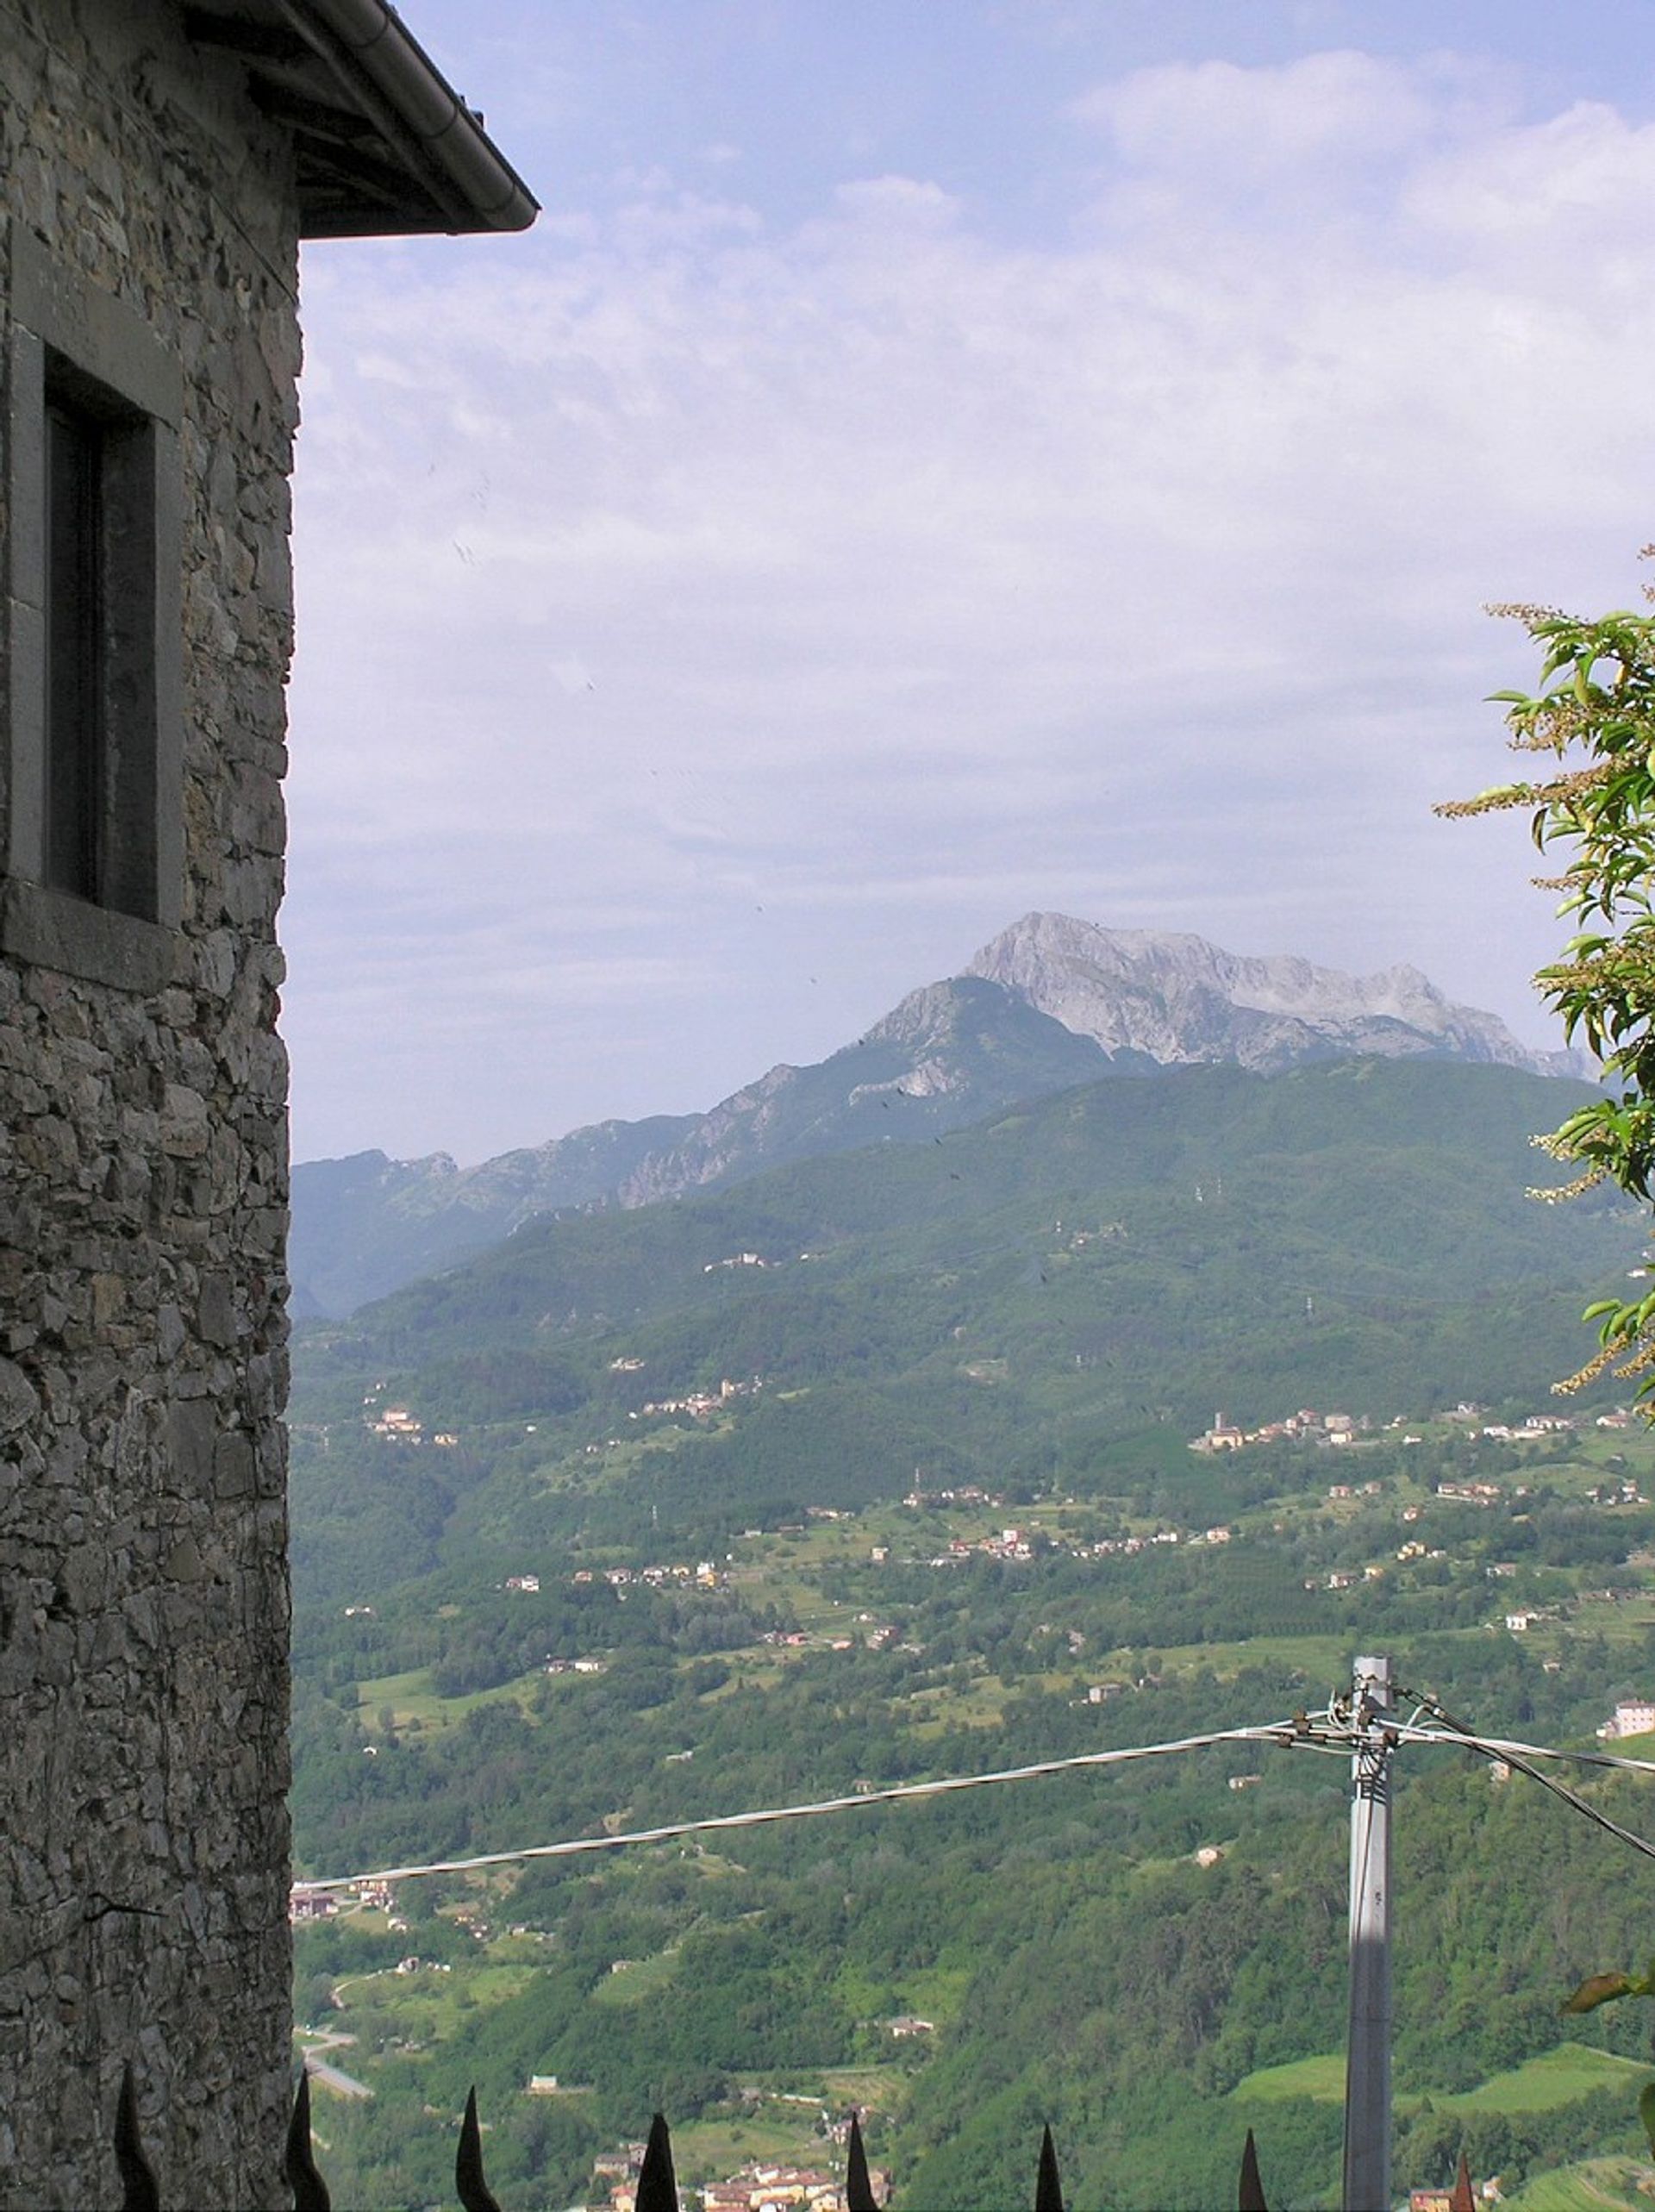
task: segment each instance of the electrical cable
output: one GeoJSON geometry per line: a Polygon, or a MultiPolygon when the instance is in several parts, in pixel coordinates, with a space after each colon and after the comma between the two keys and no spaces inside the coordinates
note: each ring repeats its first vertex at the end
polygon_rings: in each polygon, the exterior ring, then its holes
{"type": "Polygon", "coordinates": [[[433,1874],[458,1873],[538,1859],[581,1855],[711,1833],[725,1832],[903,1801],[924,1799],[985,1786],[1090,1768],[1101,1768],[1233,1743],[1265,1742],[1321,1750],[1339,1749],[1313,1732],[1315,1717],[1301,1714],[1284,1722],[1224,1730],[1151,1745],[1084,1753],[977,1774],[898,1785],[813,1802],[671,1823],[640,1830],[603,1834],[441,1861],[316,1879],[301,1878],[295,1885],[309,1893],[343,1890],[362,1883],[401,1881],[433,1874]]]}
{"type": "MultiPolygon", "coordinates": [[[[1214,1732],[1152,1744],[1074,1755],[972,1775],[947,1777],[823,1799],[426,1863],[325,1878],[300,1878],[294,1885],[311,1895],[349,1889],[365,1883],[402,1881],[437,1874],[462,1873],[547,1859],[580,1856],[704,1834],[734,1831],[900,1802],[931,1799],[967,1790],[1090,1769],[1100,1769],[1233,1743],[1267,1743],[1347,1757],[1366,1739],[1366,1728],[1346,1701],[1338,1698],[1315,1713],[1296,1712],[1287,1721],[1214,1732]]],[[[1409,1745],[1452,1746],[1508,1763],[1601,1828],[1653,1859],[1655,1843],[1623,1826],[1532,1762],[1545,1759],[1655,1776],[1655,1762],[1607,1753],[1573,1751],[1483,1735],[1450,1714],[1433,1697],[1398,1686],[1396,1695],[1415,1705],[1414,1719],[1385,1726],[1391,1748],[1409,1745]],[[1421,1713],[1431,1715],[1435,1725],[1421,1725],[1421,1713]]]]}
{"type": "Polygon", "coordinates": [[[1481,1735],[1451,1715],[1435,1699],[1404,1690],[1402,1694],[1415,1700],[1418,1707],[1433,1715],[1441,1725],[1434,1728],[1408,1728],[1396,1731],[1399,1741],[1452,1743],[1477,1751],[1488,1759],[1502,1760],[1577,1811],[1585,1819],[1647,1857],[1655,1859],[1655,1844],[1617,1821],[1532,1762],[1538,1759],[1565,1759],[1592,1765],[1655,1774],[1655,1763],[1606,1753],[1575,1753],[1481,1735]]]}

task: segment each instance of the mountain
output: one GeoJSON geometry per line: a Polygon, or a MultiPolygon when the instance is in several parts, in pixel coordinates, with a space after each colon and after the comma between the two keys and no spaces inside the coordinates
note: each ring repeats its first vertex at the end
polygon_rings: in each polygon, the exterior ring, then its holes
{"type": "Polygon", "coordinates": [[[778,1065],[703,1115],[607,1122],[460,1171],[447,1155],[399,1163],[378,1152],[298,1165],[294,1173],[290,1260],[297,1314],[339,1314],[485,1249],[534,1219],[573,1208],[628,1207],[740,1180],[769,1166],[891,1140],[915,1141],[966,1125],[996,1109],[1108,1075],[1152,1072],[1153,1059],[1133,1050],[1110,1053],[990,980],[964,977],[916,990],[859,1040],[811,1067],[778,1065]]]}
{"type": "Polygon", "coordinates": [[[915,990],[857,1042],[809,1068],[779,1066],[711,1110],[671,1149],[646,1160],[616,1190],[621,1203],[628,1207],[744,1178],[766,1167],[893,1140],[911,1141],[968,1125],[996,1109],[1109,1075],[1153,1073],[1153,1058],[1129,1047],[1115,1052],[1084,1037],[992,979],[960,977],[915,990]]]}
{"type": "MultiPolygon", "coordinates": [[[[328,2173],[340,2203],[431,2203],[453,2161],[452,2113],[473,2083],[493,2115],[490,2171],[540,2204],[584,2201],[591,2159],[658,2106],[717,2141],[810,2093],[872,2095],[907,2203],[940,2211],[1017,2202],[1038,2118],[1054,2114],[1077,2203],[1145,2208],[1221,2203],[1241,2130],[1256,2124],[1273,2203],[1330,2203],[1337,2173],[1347,1765],[1212,1733],[1315,1709],[1352,1652],[1373,1652],[1488,1732],[1585,1746],[1616,1700],[1646,1690],[1638,1628],[1654,1528],[1648,1440],[1596,1430],[1511,1432],[1588,1347],[1580,1308],[1640,1247],[1639,1209],[1607,1193],[1559,1209],[1530,1203],[1531,1135],[1591,1094],[1514,1069],[1428,1055],[1316,1061],[1274,1073],[1202,1065],[1087,1082],[938,1137],[787,1163],[717,1190],[535,1222],[471,1261],[296,1339],[290,1497],[295,1609],[295,1845],[306,1874],[446,1860],[1127,1749],[1208,1738],[1189,1755],[740,1832],[735,1848],[538,1859],[502,1888],[402,1884],[399,1933],[358,1914],[295,1931],[303,2011],[350,2036],[372,2097],[328,2115],[328,2173]],[[1315,1432],[1225,1453],[1189,1448],[1219,1408],[1249,1428],[1310,1406],[1315,1432]],[[934,2023],[892,2063],[891,2020],[918,2014],[934,2023]],[[523,2095],[531,2071],[569,2086],[557,2099],[523,2095]]],[[[1647,1904],[1635,1858],[1558,1801],[1411,1751],[1397,1759],[1397,2168],[1403,2187],[1443,2178],[1461,2148],[1513,2187],[1548,2162],[1636,2148],[1639,2021],[1609,2015],[1621,2063],[1558,2040],[1560,1992],[1637,1954],[1647,1904]]],[[[1583,1784],[1606,1813],[1639,1824],[1622,1777],[1583,1784]]]]}
{"type": "Polygon", "coordinates": [[[678,1143],[702,1118],[694,1115],[600,1123],[534,1148],[518,1149],[464,1171],[445,1153],[403,1162],[377,1150],[297,1165],[293,1173],[290,1262],[295,1318],[345,1311],[496,1242],[535,1215],[604,1202],[643,1160],[678,1143]]]}
{"type": "Polygon", "coordinates": [[[629,1207],[739,1182],[771,1166],[884,1142],[933,1139],[1004,1108],[1108,1077],[1137,1077],[1188,1063],[1230,1064],[1266,1072],[1355,1053],[1501,1064],[1535,1073],[1587,1073],[1577,1056],[1538,1054],[1523,1047],[1494,1015],[1454,1005],[1410,967],[1356,978],[1294,958],[1243,959],[1189,934],[1105,929],[1062,915],[1031,913],[978,952],[965,974],[917,989],[860,1039],[812,1066],[778,1065],[702,1115],[603,1123],[461,1170],[447,1154],[397,1162],[376,1151],[295,1169],[290,1259],[297,1314],[340,1314],[484,1250],[534,1219],[571,1209],[629,1207]]]}
{"type": "Polygon", "coordinates": [[[1372,1054],[1390,1058],[1428,1055],[1515,1066],[1534,1073],[1587,1076],[1590,1070],[1577,1053],[1539,1053],[1523,1047],[1496,1016],[1451,1003],[1417,969],[1400,965],[1369,977],[1353,977],[1292,957],[1249,958],[1230,953],[1195,935],[1146,931],[1114,931],[1060,915],[1030,913],[977,953],[965,973],[992,981],[1105,1050],[1140,1052],[1161,1065],[1225,1062],[1266,1072],[1328,1057],[1372,1054]]]}
{"type": "MultiPolygon", "coordinates": [[[[1627,1209],[1601,1198],[1553,1209],[1527,1200],[1531,1133],[1589,1094],[1500,1067],[1365,1059],[1264,1074],[1201,1066],[1081,1086],[924,1145],[890,1145],[792,1164],[696,1197],[532,1223],[489,1253],[299,1339],[293,1414],[301,1428],[334,1423],[333,1449],[295,1467],[296,1498],[316,1481],[333,1506],[315,1546],[296,1540],[296,1573],[362,1578],[361,1534],[335,1524],[365,1390],[376,1387],[465,1449],[421,1478],[474,1485],[464,1514],[467,1544],[644,1540],[653,1525],[710,1556],[737,1530],[899,1495],[921,1465],[944,1480],[999,1478],[1071,1458],[1080,1483],[1093,1442],[1162,1422],[1185,1469],[1184,1444],[1221,1409],[1250,1424],[1317,1404],[1377,1419],[1534,1392],[1586,1355],[1581,1307],[1636,1248],[1627,1209]]],[[[413,1533],[399,1512],[387,1538],[403,1558],[413,1533]]],[[[404,1487],[401,1461],[371,1476],[404,1487]]]]}

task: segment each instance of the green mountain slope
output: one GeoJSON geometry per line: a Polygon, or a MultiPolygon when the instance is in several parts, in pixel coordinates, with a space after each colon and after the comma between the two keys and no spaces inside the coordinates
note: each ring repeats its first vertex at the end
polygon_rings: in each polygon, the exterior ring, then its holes
{"type": "MultiPolygon", "coordinates": [[[[292,1484],[297,1853],[308,1871],[332,1873],[525,1846],[1186,1735],[1317,1705],[1362,1649],[1493,1730],[1588,1744],[1617,1698],[1651,1688],[1655,1462],[1646,1439],[1594,1426],[1506,1437],[1414,1416],[1471,1397],[1530,1412],[1585,1347],[1580,1305],[1637,1259],[1641,1222],[1610,1204],[1535,1205],[1531,1139],[1584,1091],[1507,1069],[1416,1060],[1316,1065],[1265,1077],[1221,1066],[1084,1086],[941,1137],[796,1164],[703,1197],[529,1226],[465,1266],[298,1338],[292,1484]],[[1376,1424],[1344,1452],[1292,1437],[1210,1457],[1187,1448],[1218,1405],[1249,1423],[1315,1405],[1376,1424]]],[[[1239,1744],[1152,1764],[397,1890],[397,1921],[369,1907],[299,1934],[302,2015],[340,2028],[374,2099],[325,2114],[338,2202],[428,2202],[453,2168],[451,2113],[478,2083],[501,2201],[567,2203],[589,2194],[592,2158],[670,2110],[684,2172],[709,2179],[828,2109],[871,2104],[877,2148],[920,2212],[1027,2201],[1041,2121],[1052,2121],[1073,2201],[1153,2208],[1227,2202],[1244,2128],[1257,2124],[1271,2203],[1326,2203],[1337,2183],[1339,2112],[1317,2068],[1342,2037],[1346,1762],[1239,1744]]],[[[1564,1990],[1648,1952],[1644,1863],[1518,1778],[1498,1785],[1455,1753],[1408,1753],[1398,1803],[1397,2182],[1446,2181],[1464,2141],[1480,2178],[1637,2153],[1627,2071],[1556,2050],[1564,1990]]],[[[1648,2032],[1630,2007],[1575,2031],[1629,2057],[1648,2032]]],[[[1588,1793],[1646,1832],[1640,1784],[1587,1779],[1588,1793]]]]}
{"type": "MultiPolygon", "coordinates": [[[[451,1465],[421,1462],[417,1481],[440,1491],[415,1515],[485,1548],[551,1540],[636,1541],[646,1525],[714,1542],[732,1528],[899,1494],[912,1483],[1033,1478],[1059,1456],[1084,1491],[1088,1450],[1146,1426],[1166,1426],[1175,1461],[1216,1409],[1252,1423],[1311,1404],[1379,1418],[1523,1391],[1573,1366],[1589,1345],[1577,1321],[1583,1298],[1637,1255],[1632,1219],[1604,1203],[1547,1209],[1524,1197],[1533,1132],[1554,1125],[1582,1091],[1504,1068],[1365,1060],[1265,1075],[1202,1068],[1070,1091],[939,1140],[805,1162],[696,1200],[529,1226],[484,1257],[302,1339],[296,1409],[303,1422],[348,1416],[370,1382],[463,1444],[451,1465]],[[699,1413],[651,1409],[730,1383],[734,1391],[699,1413]]],[[[322,1478],[339,1487],[351,1454],[336,1452],[322,1478]]],[[[394,1488],[409,1470],[404,1454],[380,1474],[394,1488]]]]}
{"type": "Polygon", "coordinates": [[[1154,1069],[1147,1056],[1128,1050],[1111,1054],[990,980],[964,977],[916,990],[860,1039],[812,1066],[778,1065],[703,1115],[606,1122],[459,1171],[447,1156],[394,1163],[378,1153],[303,1165],[294,1171],[290,1262],[303,1310],[340,1313],[476,1253],[525,1224],[563,1209],[632,1205],[739,1182],[777,1164],[855,1149],[893,1137],[910,1142],[965,1125],[998,1107],[1110,1074],[1128,1076],[1154,1069]]]}
{"type": "Polygon", "coordinates": [[[1110,1076],[1153,1075],[1160,1068],[1218,1064],[1270,1071],[1358,1055],[1493,1063],[1540,1074],[1589,1073],[1573,1054],[1539,1054],[1521,1045],[1496,1017],[1450,1003],[1422,975],[1404,967],[1360,978],[1316,967],[1300,959],[1242,959],[1185,934],[1108,930],[1059,915],[1030,913],[979,951],[967,972],[915,990],[859,1039],[810,1066],[776,1065],[703,1114],[598,1124],[460,1170],[447,1155],[396,1162],[378,1153],[302,1164],[294,1171],[290,1255],[296,1311],[340,1314],[472,1254],[528,1222],[562,1209],[638,1205],[739,1183],[771,1166],[888,1140],[921,1142],[1013,1104],[1110,1076]]]}

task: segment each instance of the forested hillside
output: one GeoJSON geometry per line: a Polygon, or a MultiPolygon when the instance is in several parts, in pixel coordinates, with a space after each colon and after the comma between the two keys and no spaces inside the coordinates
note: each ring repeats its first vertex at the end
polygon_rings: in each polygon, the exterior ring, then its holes
{"type": "Polygon", "coordinates": [[[664,1528],[705,1547],[746,1527],[899,1493],[913,1478],[1027,1484],[1057,1466],[1084,1490],[1089,1453],[1125,1432],[1163,1425],[1181,1449],[1217,1409],[1253,1423],[1312,1403],[1377,1417],[1533,1390],[1578,1364],[1583,1299],[1638,1255],[1633,1221],[1603,1203],[1545,1209],[1523,1195],[1542,1162],[1529,1144],[1581,1091],[1506,1069],[1372,1061],[1302,1069],[1273,1078],[1220,1068],[1086,1087],[923,1147],[893,1146],[774,1172],[725,1194],[527,1228],[484,1258],[302,1338],[295,1399],[300,1583],[347,1590],[389,1534],[392,1572],[434,1565],[443,1530],[475,1557],[507,1560],[526,1543],[636,1540],[664,1528]],[[369,1385],[459,1446],[409,1465],[373,1447],[359,1414],[369,1385]],[[743,1393],[696,1417],[648,1410],[728,1384],[743,1393]]]}
{"type": "MultiPolygon", "coordinates": [[[[1546,1384],[1578,1358],[1584,1297],[1636,1259],[1635,1227],[1609,1209],[1535,1206],[1530,1132],[1556,1123],[1572,1091],[1508,1070],[1371,1061],[1262,1077],[1217,1069],[1089,1087],[927,1144],[796,1165],[703,1199],[528,1228],[484,1259],[301,1339],[294,1456],[296,1841],[307,1874],[341,1874],[681,1821],[1283,1718],[1325,1700],[1365,1649],[1490,1729],[1588,1744],[1618,1697],[1655,1689],[1655,1451],[1595,1400],[1557,1426],[1546,1384]],[[1218,1407],[1263,1436],[1226,1452],[1190,1450],[1218,1407]]],[[[927,2212],[1027,2201],[1041,2120],[1052,2120],[1075,2203],[1152,2207],[1224,2202],[1246,2125],[1256,2125],[1272,2204],[1322,2204],[1336,2184],[1347,1771],[1327,1755],[1234,1744],[1115,1773],[1077,1774],[602,1857],[409,1881],[299,1933],[299,2012],[372,2098],[323,2104],[334,2201],[392,2205],[434,2195],[467,2084],[480,2084],[496,2190],[521,2208],[607,2199],[590,2162],[669,2109],[683,2178],[711,2178],[759,2154],[833,2159],[814,2132],[857,2105],[906,2205],[927,2212]]],[[[1646,1863],[1527,1784],[1440,1750],[1408,1755],[1398,1809],[1397,2161],[1403,2181],[1446,2181],[1461,2142],[1505,2187],[1589,2154],[1634,2178],[1637,2015],[1604,2013],[1563,2034],[1557,2003],[1583,1973],[1647,1953],[1646,1863]]],[[[1638,1784],[1586,1786],[1648,1828],[1638,1784]]]]}

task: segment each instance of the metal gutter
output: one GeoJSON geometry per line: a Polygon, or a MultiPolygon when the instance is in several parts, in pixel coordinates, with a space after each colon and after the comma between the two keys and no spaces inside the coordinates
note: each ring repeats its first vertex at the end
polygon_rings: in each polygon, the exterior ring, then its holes
{"type": "Polygon", "coordinates": [[[279,0],[283,15],[322,58],[427,183],[457,231],[521,231],[534,223],[540,203],[485,134],[480,117],[466,108],[385,0],[279,0]]]}

